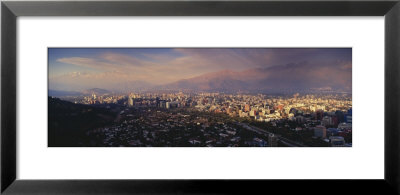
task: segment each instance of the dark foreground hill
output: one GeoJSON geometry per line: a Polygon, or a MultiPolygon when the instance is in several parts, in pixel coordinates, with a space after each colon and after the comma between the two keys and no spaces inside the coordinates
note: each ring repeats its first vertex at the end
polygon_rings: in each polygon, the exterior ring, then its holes
{"type": "Polygon", "coordinates": [[[75,104],[71,102],[61,100],[57,98],[48,97],[48,147],[62,147],[85,146],[81,143],[88,143],[86,132],[93,129],[104,126],[108,124],[112,123],[115,118],[116,114],[105,108],[101,108],[92,106],[79,104],[75,104]]]}

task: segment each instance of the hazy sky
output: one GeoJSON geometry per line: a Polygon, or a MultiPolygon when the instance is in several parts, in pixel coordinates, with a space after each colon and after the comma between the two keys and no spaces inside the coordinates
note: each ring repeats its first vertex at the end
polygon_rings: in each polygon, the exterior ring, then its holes
{"type": "Polygon", "coordinates": [[[250,48],[246,49],[240,48],[204,48],[200,49],[182,48],[171,49],[167,48],[90,48],[49,48],[48,52],[49,56],[49,88],[59,90],[79,90],[96,87],[101,88],[108,88],[119,83],[138,81],[149,83],[155,85],[167,84],[176,81],[201,75],[202,74],[224,70],[241,71],[257,68],[265,68],[275,66],[290,67],[286,64],[309,64],[315,66],[324,66],[327,72],[345,67],[350,68],[351,73],[352,60],[352,53],[351,48],[321,49],[304,49],[300,48],[292,49],[268,49],[250,48]]]}

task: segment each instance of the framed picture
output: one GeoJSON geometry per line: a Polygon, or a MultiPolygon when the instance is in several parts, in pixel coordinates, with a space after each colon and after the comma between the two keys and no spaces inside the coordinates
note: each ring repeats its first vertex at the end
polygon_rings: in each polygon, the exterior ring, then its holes
{"type": "Polygon", "coordinates": [[[261,190],[284,193],[298,193],[325,194],[372,192],[395,194],[400,193],[399,168],[398,97],[400,6],[398,0],[382,1],[299,1],[26,1],[2,1],[1,6],[1,87],[1,192],[7,194],[73,194],[77,193],[134,194],[190,193],[207,194],[255,193],[261,190]]]}

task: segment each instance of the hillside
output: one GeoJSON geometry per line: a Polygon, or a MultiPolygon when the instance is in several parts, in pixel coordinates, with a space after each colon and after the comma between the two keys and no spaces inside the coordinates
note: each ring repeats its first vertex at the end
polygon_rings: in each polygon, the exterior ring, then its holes
{"type": "Polygon", "coordinates": [[[88,143],[86,139],[86,132],[95,128],[104,126],[111,123],[115,118],[116,114],[104,108],[100,108],[87,105],[77,104],[65,101],[56,98],[48,97],[48,147],[55,147],[82,146],[81,143],[88,143]]]}

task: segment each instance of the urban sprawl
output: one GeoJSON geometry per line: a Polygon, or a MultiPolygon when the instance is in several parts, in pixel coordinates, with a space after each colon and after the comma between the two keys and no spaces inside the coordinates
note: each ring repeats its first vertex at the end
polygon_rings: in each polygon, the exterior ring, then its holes
{"type": "Polygon", "coordinates": [[[237,146],[258,147],[348,147],[352,145],[352,103],[351,94],[340,93],[334,94],[294,94],[286,95],[199,93],[131,93],[126,95],[106,94],[93,94],[60,98],[78,104],[83,104],[106,108],[116,113],[113,124],[87,131],[87,136],[93,138],[89,144],[95,146],[124,146],[183,147],[197,146],[214,147],[222,146],[231,147],[237,146]]]}

